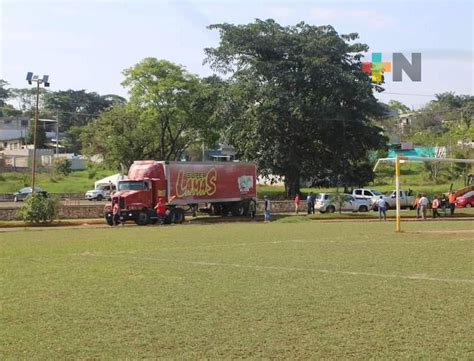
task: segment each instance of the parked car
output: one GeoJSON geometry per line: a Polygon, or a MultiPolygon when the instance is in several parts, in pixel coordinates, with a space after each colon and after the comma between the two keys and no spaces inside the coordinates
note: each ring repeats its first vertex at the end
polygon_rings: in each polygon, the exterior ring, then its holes
{"type": "MultiPolygon", "coordinates": [[[[407,191],[401,190],[399,191],[400,205],[400,209],[407,208],[414,209],[413,204],[415,200],[415,197],[412,190],[407,191]]],[[[386,193],[383,197],[385,204],[386,209],[396,208],[396,191],[394,190],[386,193]]],[[[376,196],[371,199],[373,206],[373,210],[377,212],[378,208],[377,203],[381,196],[376,196]]]]}
{"type": "Polygon", "coordinates": [[[106,185],[107,186],[102,186],[96,189],[87,191],[85,194],[85,199],[90,201],[94,200],[101,201],[105,199],[110,200],[111,198],[111,194],[115,191],[115,187],[113,184],[112,186],[106,185]]]}
{"type": "MultiPolygon", "coordinates": [[[[16,202],[23,201],[28,195],[32,194],[32,187],[25,187],[14,193],[13,194],[14,198],[14,202],[16,202]]],[[[42,189],[38,187],[35,187],[35,192],[44,196],[45,197],[47,197],[47,192],[42,189]]]]}
{"type": "Polygon", "coordinates": [[[382,193],[376,190],[370,189],[360,188],[358,189],[354,189],[352,193],[352,197],[353,196],[357,199],[369,199],[369,200],[376,197],[378,198],[382,193]]]}
{"type": "MultiPolygon", "coordinates": [[[[316,195],[315,206],[315,210],[324,213],[334,213],[335,211],[339,211],[339,205],[336,199],[336,195],[328,193],[319,193],[316,195]]],[[[358,199],[353,196],[349,194],[343,194],[344,199],[342,204],[341,211],[364,212],[369,211],[372,207],[370,199],[358,199]]]]}
{"type": "Polygon", "coordinates": [[[474,191],[470,191],[456,198],[456,206],[460,208],[465,207],[474,207],[474,191]]]}

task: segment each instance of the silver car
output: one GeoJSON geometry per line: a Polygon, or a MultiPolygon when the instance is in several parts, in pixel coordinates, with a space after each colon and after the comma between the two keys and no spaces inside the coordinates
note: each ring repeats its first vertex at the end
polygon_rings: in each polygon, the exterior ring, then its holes
{"type": "MultiPolygon", "coordinates": [[[[315,204],[315,210],[324,213],[334,213],[335,211],[339,211],[340,206],[336,198],[336,194],[326,193],[318,193],[316,197],[315,204]]],[[[349,194],[343,194],[343,201],[341,205],[341,211],[362,212],[368,212],[372,207],[370,200],[366,199],[357,199],[353,196],[349,194]]]]}

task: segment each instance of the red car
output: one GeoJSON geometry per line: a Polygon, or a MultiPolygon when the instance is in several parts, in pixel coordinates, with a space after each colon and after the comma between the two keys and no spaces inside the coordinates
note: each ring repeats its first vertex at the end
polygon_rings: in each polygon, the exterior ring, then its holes
{"type": "Polygon", "coordinates": [[[456,206],[460,208],[463,207],[474,207],[474,191],[470,191],[456,198],[456,206]]]}

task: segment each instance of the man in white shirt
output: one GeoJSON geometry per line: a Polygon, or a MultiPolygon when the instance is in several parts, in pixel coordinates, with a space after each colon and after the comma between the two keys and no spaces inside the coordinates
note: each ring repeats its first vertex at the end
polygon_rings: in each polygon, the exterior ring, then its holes
{"type": "Polygon", "coordinates": [[[386,205],[382,195],[381,195],[379,199],[377,201],[377,206],[379,213],[379,220],[386,220],[386,205]]]}
{"type": "Polygon", "coordinates": [[[428,205],[429,205],[429,201],[425,194],[423,194],[419,201],[420,207],[420,211],[422,215],[422,219],[425,220],[426,220],[428,205]]]}

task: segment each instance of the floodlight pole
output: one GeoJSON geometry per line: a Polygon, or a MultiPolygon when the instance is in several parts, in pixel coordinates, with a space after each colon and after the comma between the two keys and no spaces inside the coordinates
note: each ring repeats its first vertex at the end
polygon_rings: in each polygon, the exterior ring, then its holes
{"type": "Polygon", "coordinates": [[[400,187],[400,160],[398,155],[397,154],[395,161],[395,171],[396,201],[396,232],[400,232],[400,199],[399,195],[400,187]]]}
{"type": "Polygon", "coordinates": [[[49,87],[49,76],[44,74],[42,79],[37,76],[34,76],[33,72],[28,72],[26,79],[30,85],[35,81],[37,85],[36,90],[36,98],[35,111],[33,131],[34,132],[33,137],[33,150],[32,173],[32,193],[35,194],[35,184],[36,162],[36,152],[37,130],[37,125],[39,118],[39,93],[40,84],[44,84],[45,87],[49,87]]]}
{"type": "Polygon", "coordinates": [[[35,108],[34,126],[33,143],[33,153],[32,174],[32,192],[34,195],[35,191],[35,186],[36,154],[36,146],[37,130],[37,126],[39,115],[39,91],[40,81],[37,81],[36,103],[35,108]]]}

